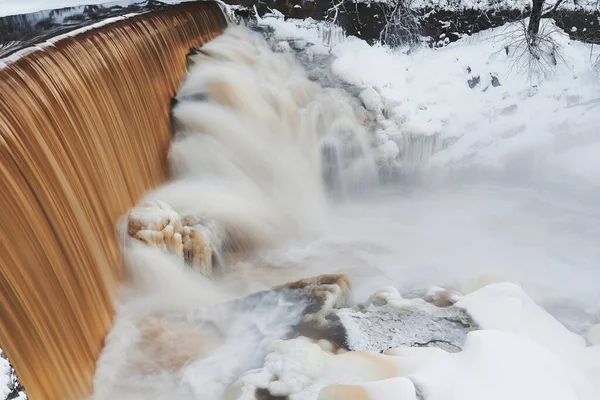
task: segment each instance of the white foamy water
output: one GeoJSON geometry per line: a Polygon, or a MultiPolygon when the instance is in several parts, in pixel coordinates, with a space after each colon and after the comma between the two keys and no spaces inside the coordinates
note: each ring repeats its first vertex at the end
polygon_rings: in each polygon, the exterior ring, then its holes
{"type": "MultiPolygon", "coordinates": [[[[248,243],[241,255],[224,266],[225,275],[211,281],[188,269],[179,258],[125,238],[123,244],[131,275],[131,284],[124,289],[117,320],[98,365],[93,399],[221,399],[226,387],[249,369],[262,367],[265,355],[273,351],[272,342],[288,333],[302,308],[276,298],[260,302],[242,314],[232,312],[222,303],[273,285],[317,274],[345,271],[353,279],[355,300],[362,301],[376,289],[391,285],[404,292],[438,285],[469,293],[488,283],[507,280],[520,284],[534,300],[544,305],[580,334],[600,319],[600,247],[600,215],[598,190],[586,180],[567,182],[524,163],[498,173],[480,165],[412,170],[404,179],[378,186],[375,159],[380,153],[380,144],[362,124],[366,112],[359,102],[340,89],[325,89],[310,80],[290,52],[273,53],[262,38],[242,28],[232,28],[191,58],[197,61],[179,90],[173,114],[177,133],[169,155],[174,180],[146,196],[164,201],[181,215],[197,215],[225,226],[241,242],[248,243]],[[176,359],[180,353],[193,354],[188,358],[176,359]],[[169,324],[165,334],[161,320],[169,324]]],[[[466,353],[448,362],[470,363],[473,372],[506,346],[516,355],[530,342],[494,334],[485,340],[473,335],[466,353]]],[[[432,400],[449,390],[450,384],[427,387],[430,375],[437,379],[439,372],[432,366],[412,379],[430,390],[432,400]]],[[[531,353],[538,367],[554,356],[536,348],[531,353]]],[[[316,399],[318,392],[298,392],[291,399],[316,399]]],[[[301,350],[275,363],[285,371],[286,361],[305,353],[301,350]]],[[[512,288],[506,295],[526,304],[512,288]]],[[[256,382],[266,377],[259,372],[256,382]]],[[[494,329],[502,329],[485,320],[494,329]]]]}

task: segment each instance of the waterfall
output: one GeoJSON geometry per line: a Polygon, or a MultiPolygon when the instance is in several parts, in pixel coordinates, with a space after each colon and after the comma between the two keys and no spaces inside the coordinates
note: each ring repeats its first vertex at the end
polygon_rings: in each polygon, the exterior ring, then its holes
{"type": "Polygon", "coordinates": [[[220,399],[229,384],[242,372],[260,365],[272,340],[290,335],[305,305],[300,303],[274,309],[270,304],[253,307],[240,315],[223,311],[223,302],[303,276],[307,271],[269,266],[258,260],[263,251],[283,246],[300,237],[312,236],[327,229],[335,201],[377,182],[377,170],[367,131],[360,120],[359,103],[343,90],[324,87],[308,78],[308,74],[291,52],[274,52],[264,37],[243,27],[229,27],[223,34],[196,50],[188,57],[189,71],[174,100],[172,118],[176,133],[169,152],[171,181],[144,196],[146,202],[128,215],[123,244],[129,273],[128,293],[121,299],[114,328],[108,336],[97,370],[94,400],[121,398],[134,399],[220,399]]]}
{"type": "Polygon", "coordinates": [[[185,73],[185,56],[190,47],[197,47],[219,34],[226,26],[225,18],[217,3],[196,2],[183,4],[148,13],[131,16],[63,36],[0,67],[0,235],[0,344],[15,366],[32,400],[79,398],[89,393],[96,360],[111,324],[119,279],[121,260],[115,233],[115,224],[119,216],[136,203],[144,192],[165,180],[165,157],[171,138],[169,119],[169,102],[185,73]]]}

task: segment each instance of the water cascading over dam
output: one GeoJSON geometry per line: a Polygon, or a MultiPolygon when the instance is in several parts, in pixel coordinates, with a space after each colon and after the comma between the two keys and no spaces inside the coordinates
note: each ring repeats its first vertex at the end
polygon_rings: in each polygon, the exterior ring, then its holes
{"type": "Polygon", "coordinates": [[[116,219],[137,202],[144,192],[166,180],[165,159],[171,136],[169,120],[170,100],[184,75],[188,50],[218,36],[228,23],[217,3],[194,2],[124,18],[58,39],[40,49],[4,62],[0,69],[0,273],[0,345],[13,363],[31,399],[57,399],[80,398],[89,394],[96,360],[111,324],[118,282],[122,275],[115,227],[116,219]]]}

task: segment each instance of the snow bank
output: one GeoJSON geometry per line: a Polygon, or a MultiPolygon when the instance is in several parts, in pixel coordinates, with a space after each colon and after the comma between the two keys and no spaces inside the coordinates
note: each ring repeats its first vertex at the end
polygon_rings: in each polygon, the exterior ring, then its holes
{"type": "Polygon", "coordinates": [[[544,21],[542,30],[557,46],[554,56],[557,66],[552,65],[552,56],[529,68],[531,59],[523,46],[521,24],[510,24],[472,36],[438,49],[392,50],[384,46],[370,46],[364,41],[351,36],[330,46],[318,36],[318,24],[310,21],[297,22],[270,16],[261,21],[274,28],[276,37],[299,35],[315,45],[320,54],[328,50],[332,56],[331,71],[340,80],[359,89],[360,99],[375,118],[374,142],[379,149],[380,162],[388,162],[404,169],[438,169],[480,167],[501,173],[538,174],[568,181],[574,178],[595,186],[600,185],[600,157],[596,156],[600,142],[596,128],[600,122],[600,83],[593,71],[589,45],[571,40],[550,21],[544,21]]]}
{"type": "MultiPolygon", "coordinates": [[[[375,89],[381,96],[389,123],[380,127],[400,146],[399,158],[433,166],[474,164],[502,170],[525,160],[531,169],[538,163],[567,175],[584,179],[596,184],[600,184],[600,158],[595,156],[597,144],[596,127],[600,121],[600,112],[595,112],[600,86],[593,76],[589,59],[589,47],[581,43],[572,42],[564,35],[557,32],[552,35],[565,55],[557,60],[558,65],[536,73],[527,68],[525,58],[519,56],[523,51],[513,37],[518,34],[518,26],[505,26],[450,45],[442,49],[421,49],[410,55],[380,47],[371,47],[359,39],[350,39],[332,51],[337,56],[331,68],[342,80],[353,85],[375,89]],[[426,149],[411,148],[407,141],[416,137],[435,137],[444,144],[426,149]],[[420,150],[422,154],[409,154],[420,150]]],[[[553,25],[548,23],[547,30],[553,29],[553,25]]]]}
{"type": "MultiPolygon", "coordinates": [[[[5,399],[10,392],[9,387],[10,382],[9,377],[10,369],[10,365],[6,359],[0,357],[0,399],[5,399]]],[[[0,348],[0,354],[2,354],[2,350],[0,348]]]]}
{"type": "Polygon", "coordinates": [[[423,397],[428,400],[469,400],[473,399],[498,400],[510,399],[515,400],[548,399],[565,400],[590,399],[594,397],[578,397],[568,377],[568,371],[556,356],[534,342],[510,333],[490,330],[469,333],[464,350],[460,353],[444,355],[411,376],[416,385],[422,389],[423,397]]]}
{"type": "MultiPolygon", "coordinates": [[[[266,359],[263,367],[245,374],[229,388],[227,400],[252,399],[256,390],[265,390],[276,396],[289,396],[290,400],[326,400],[343,398],[349,400],[414,400],[418,397],[427,400],[530,400],[534,399],[557,400],[595,400],[600,394],[600,346],[586,347],[582,338],[570,332],[529,298],[518,286],[510,283],[500,283],[486,286],[462,298],[456,305],[466,309],[481,325],[482,329],[469,333],[463,350],[458,353],[449,353],[438,348],[416,347],[391,349],[382,354],[371,352],[332,352],[331,348],[303,338],[277,342],[266,359]]],[[[395,301],[399,297],[395,291],[386,287],[372,297],[395,301]]]]}

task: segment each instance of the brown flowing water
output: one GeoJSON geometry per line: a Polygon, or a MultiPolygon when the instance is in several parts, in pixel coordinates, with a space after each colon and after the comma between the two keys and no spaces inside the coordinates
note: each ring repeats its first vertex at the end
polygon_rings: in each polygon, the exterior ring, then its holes
{"type": "Polygon", "coordinates": [[[165,180],[165,157],[171,137],[169,121],[169,102],[185,72],[185,56],[191,47],[199,46],[219,34],[226,27],[226,20],[217,3],[198,2],[179,5],[156,12],[129,17],[64,38],[5,65],[0,71],[0,289],[0,344],[14,364],[31,399],[57,399],[80,398],[89,394],[96,360],[111,324],[118,282],[122,275],[115,226],[118,217],[135,204],[144,192],[165,180]]]}

